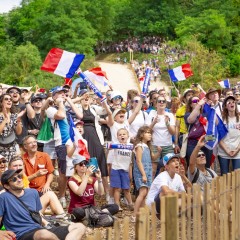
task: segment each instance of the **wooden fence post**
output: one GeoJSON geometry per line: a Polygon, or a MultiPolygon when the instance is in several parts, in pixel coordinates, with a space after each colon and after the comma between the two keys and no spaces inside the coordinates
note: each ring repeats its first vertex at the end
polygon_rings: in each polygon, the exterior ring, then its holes
{"type": "Polygon", "coordinates": [[[165,240],[178,240],[179,238],[178,219],[178,196],[174,196],[174,195],[172,196],[166,196],[165,199],[165,214],[166,212],[165,219],[166,217],[165,232],[166,236],[165,240]]]}

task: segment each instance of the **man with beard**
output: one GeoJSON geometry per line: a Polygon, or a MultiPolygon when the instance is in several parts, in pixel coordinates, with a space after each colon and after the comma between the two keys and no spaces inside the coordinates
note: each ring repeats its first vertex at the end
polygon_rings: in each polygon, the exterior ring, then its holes
{"type": "Polygon", "coordinates": [[[17,136],[17,142],[21,148],[22,146],[22,141],[24,137],[28,135],[28,118],[31,119],[35,117],[35,113],[31,105],[30,104],[29,99],[31,98],[31,94],[30,92],[24,95],[24,103],[26,104],[21,104],[20,101],[20,97],[21,91],[19,87],[14,86],[7,89],[7,93],[10,95],[14,105],[18,110],[19,112],[24,111],[26,111],[25,112],[21,118],[23,127],[22,128],[22,132],[21,134],[17,136]]]}
{"type": "Polygon", "coordinates": [[[35,189],[24,189],[23,185],[22,176],[22,168],[17,170],[8,170],[4,172],[1,178],[1,182],[6,191],[0,195],[0,223],[2,220],[6,229],[15,233],[17,240],[38,240],[42,239],[55,240],[64,239],[68,240],[72,239],[76,239],[80,240],[85,232],[85,227],[80,223],[75,223],[68,226],[64,226],[54,227],[48,230],[44,228],[38,223],[35,222],[31,216],[28,209],[38,212],[41,210],[41,205],[38,193],[35,189]],[[26,206],[24,208],[23,202],[26,206]]]}

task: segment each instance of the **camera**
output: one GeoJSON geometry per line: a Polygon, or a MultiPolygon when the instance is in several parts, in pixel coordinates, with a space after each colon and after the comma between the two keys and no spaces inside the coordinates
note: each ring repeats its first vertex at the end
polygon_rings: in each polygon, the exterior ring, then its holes
{"type": "Polygon", "coordinates": [[[206,141],[215,141],[216,139],[217,138],[213,135],[206,135],[205,138],[206,141]]]}

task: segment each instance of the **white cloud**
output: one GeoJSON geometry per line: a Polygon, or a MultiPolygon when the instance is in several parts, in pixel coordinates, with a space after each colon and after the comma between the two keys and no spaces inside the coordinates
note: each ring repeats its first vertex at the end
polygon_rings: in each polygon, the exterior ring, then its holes
{"type": "Polygon", "coordinates": [[[0,13],[4,13],[8,12],[15,7],[18,7],[20,5],[21,1],[22,0],[0,0],[0,13]]]}

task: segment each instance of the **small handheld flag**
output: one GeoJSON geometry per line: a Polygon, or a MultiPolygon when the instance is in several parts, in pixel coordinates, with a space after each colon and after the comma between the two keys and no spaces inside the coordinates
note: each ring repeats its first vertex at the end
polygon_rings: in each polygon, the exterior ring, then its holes
{"type": "Polygon", "coordinates": [[[182,64],[184,65],[168,70],[169,75],[172,81],[175,82],[186,80],[187,78],[193,75],[193,72],[192,72],[190,64],[182,64]]]}
{"type": "Polygon", "coordinates": [[[230,83],[229,79],[224,79],[226,80],[222,80],[218,81],[219,85],[223,88],[230,88],[230,83]]]}
{"type": "Polygon", "coordinates": [[[85,56],[86,55],[80,54],[78,54],[70,52],[57,48],[52,48],[49,52],[45,59],[42,66],[41,65],[41,70],[53,73],[57,75],[61,76],[65,78],[72,78],[82,62],[85,56]]]}

